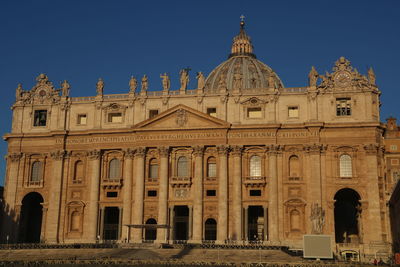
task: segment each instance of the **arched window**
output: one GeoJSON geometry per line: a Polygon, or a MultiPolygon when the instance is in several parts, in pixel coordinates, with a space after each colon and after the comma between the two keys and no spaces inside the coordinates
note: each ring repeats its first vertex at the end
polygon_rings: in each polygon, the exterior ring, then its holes
{"type": "Polygon", "coordinates": [[[80,223],[81,217],[79,212],[77,211],[73,211],[71,214],[71,225],[70,230],[73,231],[79,231],[80,227],[80,223]]]}
{"type": "Polygon", "coordinates": [[[352,177],[352,160],[350,156],[346,154],[344,154],[340,156],[340,177],[352,177]]]}
{"type": "Polygon", "coordinates": [[[149,178],[153,179],[157,179],[158,177],[158,171],[159,167],[157,159],[154,158],[149,161],[149,178]]]}
{"type": "Polygon", "coordinates": [[[177,167],[177,176],[180,177],[188,177],[188,162],[187,157],[183,156],[182,156],[178,158],[177,167]]]}
{"type": "Polygon", "coordinates": [[[41,162],[37,161],[36,161],[32,164],[31,173],[31,180],[32,182],[36,182],[41,180],[42,166],[41,162]]]}
{"type": "Polygon", "coordinates": [[[255,155],[250,158],[250,176],[253,177],[257,177],[261,176],[261,157],[257,155],[255,155]]]}
{"type": "Polygon", "coordinates": [[[83,179],[83,162],[79,160],[77,162],[76,160],[74,171],[74,175],[73,180],[76,181],[82,181],[83,179]]]}
{"type": "Polygon", "coordinates": [[[115,158],[109,162],[109,179],[119,179],[120,177],[120,160],[115,158]]]}
{"type": "Polygon", "coordinates": [[[207,177],[215,178],[216,176],[216,161],[215,157],[209,157],[207,161],[207,177]]]}
{"type": "Polygon", "coordinates": [[[291,231],[298,230],[300,230],[300,212],[297,210],[292,210],[290,213],[290,227],[291,231]]]}
{"type": "Polygon", "coordinates": [[[300,177],[300,167],[299,160],[298,156],[294,155],[289,158],[289,177],[300,177]]]}

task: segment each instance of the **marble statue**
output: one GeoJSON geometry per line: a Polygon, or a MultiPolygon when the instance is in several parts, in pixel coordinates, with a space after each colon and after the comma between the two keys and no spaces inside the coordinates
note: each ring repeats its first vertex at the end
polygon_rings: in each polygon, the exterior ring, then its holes
{"type": "Polygon", "coordinates": [[[203,89],[205,85],[205,78],[202,72],[198,72],[196,77],[198,82],[198,87],[196,88],[203,89]]]}
{"type": "Polygon", "coordinates": [[[161,75],[160,74],[160,78],[162,78],[162,82],[163,90],[165,90],[166,91],[170,89],[170,81],[169,77],[167,73],[165,73],[161,75]]]}
{"type": "Polygon", "coordinates": [[[146,75],[146,73],[142,78],[141,82],[142,88],[141,86],[141,91],[147,91],[148,89],[148,79],[146,75]]]}
{"type": "Polygon", "coordinates": [[[131,76],[131,78],[129,82],[129,84],[130,92],[133,93],[136,91],[137,85],[137,81],[135,77],[131,76]]]}
{"type": "Polygon", "coordinates": [[[311,71],[309,73],[308,78],[309,82],[309,86],[314,87],[316,87],[317,83],[317,82],[319,75],[314,66],[312,66],[311,71]]]}
{"type": "Polygon", "coordinates": [[[233,81],[233,90],[238,91],[242,88],[242,74],[240,72],[236,72],[235,74],[234,72],[233,81]]]}
{"type": "Polygon", "coordinates": [[[16,89],[16,101],[17,101],[21,100],[22,96],[22,90],[23,92],[22,85],[23,84],[19,83],[16,89]]]}
{"type": "Polygon", "coordinates": [[[99,78],[98,83],[97,81],[96,87],[97,95],[103,95],[104,83],[102,79],[103,78],[99,78]]]}
{"type": "Polygon", "coordinates": [[[312,222],[312,233],[315,234],[322,234],[323,232],[323,227],[325,223],[325,212],[321,206],[320,207],[318,203],[315,203],[311,205],[311,214],[310,218],[312,222]]]}
{"type": "Polygon", "coordinates": [[[369,82],[373,85],[377,84],[376,83],[376,77],[374,72],[372,68],[369,68],[368,72],[368,76],[369,82]]]}
{"type": "Polygon", "coordinates": [[[61,85],[62,96],[67,97],[69,96],[70,85],[65,79],[64,81],[61,85]]]}
{"type": "Polygon", "coordinates": [[[179,89],[183,90],[186,90],[189,82],[189,73],[190,69],[189,68],[185,68],[180,71],[180,78],[181,88],[179,89]]]}

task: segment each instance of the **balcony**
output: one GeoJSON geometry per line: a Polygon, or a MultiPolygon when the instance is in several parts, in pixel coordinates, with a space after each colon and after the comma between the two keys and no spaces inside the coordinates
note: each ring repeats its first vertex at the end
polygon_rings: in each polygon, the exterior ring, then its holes
{"type": "Polygon", "coordinates": [[[172,177],[170,183],[172,187],[190,187],[192,183],[191,178],[192,177],[172,177]]]}
{"type": "Polygon", "coordinates": [[[106,178],[102,180],[101,185],[103,188],[104,189],[118,189],[122,187],[122,180],[121,178],[117,178],[109,179],[111,178],[106,178]]]}
{"type": "Polygon", "coordinates": [[[40,180],[36,181],[27,181],[26,183],[26,187],[29,188],[42,188],[43,186],[43,180],[40,180]]]}
{"type": "Polygon", "coordinates": [[[245,186],[248,187],[264,187],[266,184],[266,177],[264,176],[247,176],[249,177],[245,177],[244,182],[245,186]]]}

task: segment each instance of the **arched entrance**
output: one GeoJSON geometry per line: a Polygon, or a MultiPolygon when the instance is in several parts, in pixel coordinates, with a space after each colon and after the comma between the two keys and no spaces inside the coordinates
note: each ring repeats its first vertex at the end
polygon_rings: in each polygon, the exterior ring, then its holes
{"type": "Polygon", "coordinates": [[[19,237],[19,241],[23,243],[40,243],[42,220],[42,214],[43,216],[42,208],[42,204],[40,204],[44,202],[43,196],[36,192],[29,193],[23,198],[22,203],[20,219],[19,237]]]}
{"type": "Polygon", "coordinates": [[[361,212],[360,195],[354,190],[349,188],[345,188],[340,190],[336,193],[334,198],[335,200],[334,217],[335,215],[335,235],[336,243],[356,243],[360,242],[360,236],[361,216],[361,212]]]}
{"type": "Polygon", "coordinates": [[[215,219],[210,218],[206,220],[205,225],[205,230],[204,239],[207,240],[216,240],[217,228],[217,223],[215,220],[215,219]]]}
{"type": "Polygon", "coordinates": [[[153,241],[156,240],[157,234],[157,228],[155,226],[157,225],[157,221],[155,219],[151,218],[146,221],[145,238],[145,240],[149,241],[153,241]],[[149,225],[149,227],[146,226],[149,225]]]}

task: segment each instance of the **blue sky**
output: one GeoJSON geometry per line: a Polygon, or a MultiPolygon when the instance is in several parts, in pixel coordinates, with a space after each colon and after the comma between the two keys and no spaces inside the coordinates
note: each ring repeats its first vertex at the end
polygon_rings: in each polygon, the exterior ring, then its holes
{"type": "MultiPolygon", "coordinates": [[[[382,93],[381,121],[392,115],[400,118],[397,101],[400,89],[397,80],[400,75],[400,0],[367,1],[317,0],[300,1],[296,0],[263,1],[249,0],[156,1],[100,0],[78,0],[36,1],[2,0],[0,6],[0,82],[2,96],[0,109],[0,133],[10,132],[12,112],[10,108],[15,99],[15,88],[20,81],[26,91],[34,85],[36,75],[45,72],[57,87],[64,78],[71,82],[71,96],[87,96],[95,94],[95,84],[100,76],[105,80],[105,94],[128,92],[129,77],[133,75],[139,78],[145,74],[149,75],[149,90],[161,90],[160,73],[168,72],[171,77],[171,89],[178,89],[178,74],[180,69],[188,66],[192,69],[190,88],[195,86],[195,72],[202,71],[206,74],[228,57],[233,36],[239,31],[239,15],[246,15],[246,31],[252,38],[256,56],[276,71],[286,87],[306,86],[308,72],[313,64],[320,73],[331,70],[334,62],[341,56],[348,58],[361,73],[366,73],[367,67],[373,66],[377,77],[377,83],[382,93]]],[[[4,183],[5,161],[1,157],[0,166],[0,185],[4,183]]],[[[0,155],[7,155],[6,141],[0,142],[0,155]]]]}

